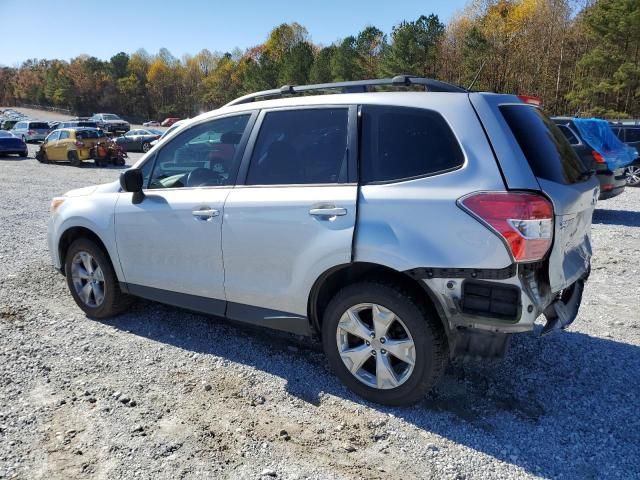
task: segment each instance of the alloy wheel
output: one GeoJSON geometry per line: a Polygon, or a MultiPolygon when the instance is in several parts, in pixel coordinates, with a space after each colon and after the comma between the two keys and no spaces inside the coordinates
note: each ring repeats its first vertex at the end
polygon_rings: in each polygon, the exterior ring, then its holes
{"type": "Polygon", "coordinates": [[[626,181],[628,185],[632,186],[636,186],[640,184],[640,166],[635,165],[631,165],[626,168],[626,181]]]}
{"type": "Polygon", "coordinates": [[[349,308],[339,320],[336,336],[339,354],[346,368],[361,382],[370,387],[378,389],[391,389],[400,386],[411,376],[416,362],[415,344],[407,327],[395,313],[380,305],[372,303],[362,303],[349,308]]]}
{"type": "Polygon", "coordinates": [[[84,251],[80,251],[72,258],[71,275],[74,288],[78,296],[86,306],[93,308],[99,307],[104,302],[104,290],[105,284],[103,271],[92,255],[84,251]]]}

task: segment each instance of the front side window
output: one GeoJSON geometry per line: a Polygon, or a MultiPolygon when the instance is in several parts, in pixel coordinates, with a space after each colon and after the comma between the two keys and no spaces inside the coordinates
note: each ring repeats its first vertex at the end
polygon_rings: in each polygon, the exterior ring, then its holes
{"type": "Polygon", "coordinates": [[[170,141],[158,152],[148,188],[153,189],[230,185],[234,183],[239,164],[240,158],[238,147],[250,117],[250,114],[236,116],[213,120],[196,125],[181,133],[170,141]]]}
{"type": "Polygon", "coordinates": [[[60,131],[54,131],[45,139],[45,143],[48,143],[59,140],[58,139],[60,134],[60,131]]]}
{"type": "Polygon", "coordinates": [[[347,174],[348,108],[324,108],[322,109],[301,109],[269,112],[265,116],[260,129],[252,155],[246,182],[247,185],[323,184],[332,184],[346,182],[347,174]]]}
{"type": "Polygon", "coordinates": [[[413,108],[366,105],[362,107],[361,174],[361,182],[365,184],[398,181],[450,171],[464,165],[464,155],[452,131],[442,116],[435,111],[413,108]]]}

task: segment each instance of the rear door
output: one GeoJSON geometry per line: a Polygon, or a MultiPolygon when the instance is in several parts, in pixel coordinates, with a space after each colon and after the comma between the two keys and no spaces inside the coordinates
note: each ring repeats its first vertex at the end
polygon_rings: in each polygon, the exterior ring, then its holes
{"type": "Polygon", "coordinates": [[[592,253],[590,233],[592,216],[599,194],[599,183],[595,176],[586,175],[584,166],[561,131],[539,108],[522,103],[516,97],[504,95],[471,94],[470,98],[486,130],[509,189],[521,189],[540,190],[553,202],[555,217],[554,241],[549,260],[549,278],[552,291],[556,292],[569,286],[588,272],[592,253]]]}
{"type": "Polygon", "coordinates": [[[227,316],[273,328],[303,332],[308,331],[307,302],[312,285],[322,273],[337,265],[349,263],[352,257],[352,244],[356,215],[357,186],[355,165],[357,142],[357,107],[343,105],[280,109],[262,111],[245,154],[238,185],[227,197],[222,233],[225,271],[225,290],[228,301],[227,316]]]}

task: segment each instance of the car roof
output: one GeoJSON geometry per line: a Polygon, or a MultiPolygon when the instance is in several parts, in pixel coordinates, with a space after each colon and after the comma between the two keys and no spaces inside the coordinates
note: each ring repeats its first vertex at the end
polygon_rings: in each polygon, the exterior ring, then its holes
{"type": "MultiPolygon", "coordinates": [[[[246,111],[284,107],[325,106],[334,105],[338,106],[358,104],[365,105],[380,105],[414,107],[420,108],[419,104],[426,98],[450,98],[462,96],[467,97],[470,92],[438,92],[408,91],[396,92],[391,91],[387,92],[343,93],[320,95],[301,95],[257,101],[229,106],[224,106],[216,110],[206,112],[188,120],[190,123],[225,114],[238,113],[246,111]]],[[[489,93],[481,93],[485,95],[497,95],[489,93]]]]}

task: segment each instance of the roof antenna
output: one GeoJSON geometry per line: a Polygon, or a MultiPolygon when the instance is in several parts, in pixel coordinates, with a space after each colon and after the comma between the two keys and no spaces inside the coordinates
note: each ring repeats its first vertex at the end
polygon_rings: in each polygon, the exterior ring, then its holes
{"type": "Polygon", "coordinates": [[[486,63],[486,58],[482,63],[476,74],[471,83],[467,88],[468,91],[470,91],[475,84],[479,77],[479,76],[483,70],[486,63]]]}

